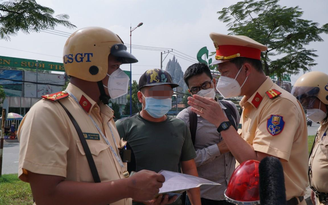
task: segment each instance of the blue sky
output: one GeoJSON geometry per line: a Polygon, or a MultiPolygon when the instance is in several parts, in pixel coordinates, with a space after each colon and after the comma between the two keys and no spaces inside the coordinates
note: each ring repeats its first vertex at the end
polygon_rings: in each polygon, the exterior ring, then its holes
{"type": "MultiPolygon", "coordinates": [[[[130,26],[133,28],[141,22],[144,24],[132,32],[132,45],[148,46],[145,51],[139,47],[132,47],[132,52],[139,60],[138,64],[133,64],[132,70],[133,80],[138,80],[141,74],[148,69],[156,68],[160,68],[160,49],[173,48],[174,52],[169,54],[163,63],[164,69],[169,59],[172,59],[175,54],[184,72],[189,65],[196,63],[196,54],[203,46],[207,46],[210,51],[214,51],[213,43],[209,37],[209,33],[214,32],[227,34],[227,25],[219,21],[217,12],[223,8],[238,2],[237,0],[169,0],[164,1],[150,0],[95,0],[89,1],[67,0],[37,0],[39,4],[50,7],[55,10],[55,14],[67,14],[71,17],[69,20],[79,28],[91,26],[99,26],[107,28],[118,34],[126,44],[129,44],[130,38],[129,36],[130,26]]],[[[76,30],[58,26],[55,31],[56,35],[45,32],[25,34],[20,32],[18,35],[12,36],[10,41],[0,40],[0,56],[7,56],[56,62],[62,62],[62,55],[63,47],[68,35],[76,30]]],[[[328,0],[315,0],[311,1],[301,0],[280,0],[279,4],[286,6],[298,6],[304,11],[303,18],[319,23],[320,26],[328,22],[328,0]]],[[[325,60],[327,54],[328,42],[328,35],[324,33],[321,37],[326,41],[309,44],[308,48],[316,49],[319,56],[315,60],[319,64],[311,69],[328,73],[328,67],[325,60]]],[[[123,65],[122,70],[129,70],[129,65],[123,65]]],[[[299,76],[292,76],[292,84],[299,76]]]]}

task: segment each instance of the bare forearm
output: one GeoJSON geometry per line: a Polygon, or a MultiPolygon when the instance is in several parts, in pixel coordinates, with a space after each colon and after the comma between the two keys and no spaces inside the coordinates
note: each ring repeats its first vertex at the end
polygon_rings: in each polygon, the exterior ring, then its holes
{"type": "Polygon", "coordinates": [[[229,149],[228,147],[224,141],[221,141],[221,142],[217,144],[217,146],[220,152],[220,154],[223,154],[231,151],[229,149]]]}
{"type": "Polygon", "coordinates": [[[47,204],[68,204],[72,205],[77,204],[81,205],[96,204],[107,204],[112,203],[121,199],[128,198],[129,194],[127,188],[126,179],[122,179],[109,182],[97,183],[90,183],[67,181],[63,181],[58,184],[52,191],[47,191],[35,193],[33,187],[33,185],[31,186],[33,194],[38,205],[47,204]]]}
{"type": "Polygon", "coordinates": [[[252,146],[248,144],[245,140],[241,138],[239,134],[235,131],[233,127],[231,126],[228,130],[224,131],[221,132],[221,136],[222,136],[229,150],[239,163],[241,163],[245,161],[253,159],[255,160],[259,160],[259,158],[257,154],[254,150],[252,146]]]}
{"type": "MultiPolygon", "coordinates": [[[[182,169],[183,173],[188,174],[194,176],[198,176],[198,174],[196,166],[194,162],[194,160],[190,160],[186,162],[182,162],[182,169]]],[[[201,205],[200,194],[200,190],[199,188],[195,188],[187,191],[189,199],[190,199],[192,205],[201,205]]]]}
{"type": "Polygon", "coordinates": [[[201,205],[200,194],[200,188],[193,188],[195,189],[191,189],[187,191],[188,195],[189,198],[192,205],[201,205]]]}
{"type": "Polygon", "coordinates": [[[128,178],[99,183],[89,183],[81,182],[65,181],[64,177],[38,174],[31,172],[28,173],[29,180],[34,198],[38,205],[67,204],[77,204],[81,205],[96,204],[109,204],[125,198],[132,198],[139,201],[144,201],[154,199],[163,183],[165,179],[163,175],[147,170],[142,170],[128,178]]]}

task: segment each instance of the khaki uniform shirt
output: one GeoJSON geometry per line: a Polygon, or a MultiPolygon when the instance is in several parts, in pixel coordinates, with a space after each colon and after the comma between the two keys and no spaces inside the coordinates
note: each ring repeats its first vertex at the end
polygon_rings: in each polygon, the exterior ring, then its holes
{"type": "MultiPolygon", "coordinates": [[[[313,186],[317,191],[325,193],[328,193],[328,135],[328,124],[324,125],[326,126],[321,126],[319,129],[315,141],[316,139],[309,161],[309,166],[311,167],[312,173],[310,176],[310,180],[311,186],[313,186]]],[[[319,204],[320,204],[318,200],[317,202],[319,204]]]]}
{"type": "MultiPolygon", "coordinates": [[[[18,132],[18,136],[20,143],[19,166],[18,175],[21,180],[28,182],[28,171],[40,174],[65,177],[67,181],[88,182],[94,182],[86,156],[75,128],[67,114],[58,102],[42,99],[34,105],[24,118],[20,125],[18,132]]],[[[121,166],[116,159],[115,154],[119,157],[118,150],[122,143],[118,134],[116,128],[113,118],[113,112],[108,106],[101,103],[99,105],[74,85],[69,84],[66,90],[74,95],[79,102],[76,102],[72,96],[59,100],[71,113],[79,125],[86,139],[96,165],[100,179],[103,182],[115,180],[124,178],[123,174],[126,170],[126,166],[121,166]],[[93,122],[92,122],[90,115],[107,138],[115,153],[113,153],[93,122]]],[[[131,204],[131,199],[124,199],[111,204],[122,205],[126,205],[131,204]]]]}
{"type": "MultiPolygon", "coordinates": [[[[253,147],[255,151],[267,154],[279,158],[283,166],[287,200],[297,196],[304,196],[308,184],[307,171],[308,148],[307,147],[307,130],[306,119],[302,108],[296,98],[289,93],[273,83],[268,76],[267,79],[249,99],[243,98],[240,104],[243,108],[243,112],[241,118],[242,127],[239,131],[243,139],[249,143],[253,147]],[[271,100],[266,92],[271,89],[275,89],[282,93],[271,100]]],[[[305,203],[305,199],[301,204],[305,203]]]]}

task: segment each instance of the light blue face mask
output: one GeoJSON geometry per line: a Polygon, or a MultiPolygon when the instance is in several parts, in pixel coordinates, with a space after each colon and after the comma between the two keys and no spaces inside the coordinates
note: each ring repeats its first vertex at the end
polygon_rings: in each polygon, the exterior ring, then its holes
{"type": "Polygon", "coordinates": [[[151,116],[154,118],[160,118],[164,116],[172,107],[172,98],[158,99],[151,97],[145,97],[144,95],[145,101],[145,106],[144,110],[146,110],[150,116],[151,116]]]}

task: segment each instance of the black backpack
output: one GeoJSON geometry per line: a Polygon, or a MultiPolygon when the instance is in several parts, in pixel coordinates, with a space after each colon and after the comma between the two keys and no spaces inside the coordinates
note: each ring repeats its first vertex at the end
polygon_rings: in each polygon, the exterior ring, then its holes
{"type": "MultiPolygon", "coordinates": [[[[224,109],[224,111],[226,114],[230,122],[237,131],[238,122],[237,121],[237,114],[234,108],[229,102],[225,101],[221,100],[223,101],[219,101],[228,109],[224,109]]],[[[189,114],[190,131],[192,140],[192,141],[195,146],[195,141],[197,126],[197,114],[193,112],[190,109],[189,114]]]]}

